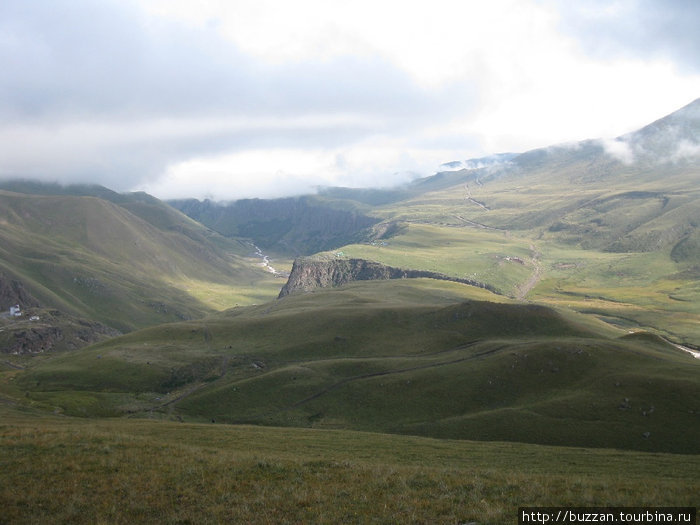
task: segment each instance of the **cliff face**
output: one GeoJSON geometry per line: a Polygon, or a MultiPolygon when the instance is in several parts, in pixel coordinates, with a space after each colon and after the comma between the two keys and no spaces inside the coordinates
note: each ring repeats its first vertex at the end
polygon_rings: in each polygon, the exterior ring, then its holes
{"type": "Polygon", "coordinates": [[[492,286],[467,279],[458,278],[435,272],[420,270],[403,269],[384,265],[380,263],[361,259],[346,259],[318,260],[302,258],[295,260],[291,273],[287,282],[281,290],[278,299],[293,293],[307,292],[319,288],[340,286],[353,281],[416,278],[428,278],[452,281],[487,289],[493,292],[498,293],[492,286]]]}

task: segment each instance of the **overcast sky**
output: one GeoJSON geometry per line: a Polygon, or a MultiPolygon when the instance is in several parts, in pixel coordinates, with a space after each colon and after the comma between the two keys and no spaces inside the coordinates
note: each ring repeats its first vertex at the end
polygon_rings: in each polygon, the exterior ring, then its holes
{"type": "Polygon", "coordinates": [[[145,190],[161,198],[204,197],[223,199],[282,196],[312,191],[319,185],[386,186],[435,172],[440,163],[591,138],[609,138],[634,130],[700,97],[700,3],[695,0],[568,1],[564,0],[421,0],[413,2],[384,0],[0,0],[0,178],[20,177],[65,182],[94,182],[119,191],[145,190]]]}

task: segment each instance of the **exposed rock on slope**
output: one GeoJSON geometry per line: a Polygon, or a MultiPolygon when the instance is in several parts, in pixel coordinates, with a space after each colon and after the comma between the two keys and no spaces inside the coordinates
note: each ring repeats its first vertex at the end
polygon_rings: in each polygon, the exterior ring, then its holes
{"type": "Polygon", "coordinates": [[[51,309],[31,308],[23,311],[22,317],[0,319],[0,354],[26,355],[50,352],[72,350],[122,334],[120,332],[100,323],[79,318],[51,309]]]}
{"type": "Polygon", "coordinates": [[[21,281],[11,278],[0,272],[0,308],[3,312],[11,306],[17,304],[24,308],[32,306],[38,306],[39,302],[28,292],[21,281]]]}
{"type": "Polygon", "coordinates": [[[326,260],[307,258],[295,259],[289,279],[280,292],[279,298],[294,293],[311,291],[316,288],[341,286],[350,282],[362,280],[380,280],[414,278],[428,278],[452,281],[482,288],[498,293],[496,289],[490,285],[467,279],[454,277],[431,271],[405,269],[388,266],[375,262],[362,259],[334,259],[326,260]]]}

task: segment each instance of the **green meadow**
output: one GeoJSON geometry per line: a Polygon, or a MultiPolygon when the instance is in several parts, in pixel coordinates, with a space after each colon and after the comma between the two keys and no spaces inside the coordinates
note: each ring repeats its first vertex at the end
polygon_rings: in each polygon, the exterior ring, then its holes
{"type": "Polygon", "coordinates": [[[576,310],[625,328],[650,330],[679,343],[697,347],[700,340],[700,299],[698,283],[700,195],[697,190],[697,170],[692,166],[665,166],[662,173],[642,167],[630,167],[591,157],[535,164],[513,174],[500,175],[459,172],[451,174],[450,185],[440,188],[438,174],[432,191],[372,208],[372,213],[383,220],[374,229],[395,234],[350,244],[327,253],[374,260],[393,266],[429,270],[486,283],[510,298],[576,310]]]}
{"type": "Polygon", "coordinates": [[[623,505],[698,506],[698,456],[504,443],[424,438],[349,431],[183,423],[126,419],[79,419],[24,412],[1,405],[0,446],[3,450],[0,501],[4,523],[405,523],[517,523],[517,506],[574,505],[584,506],[623,505]]]}

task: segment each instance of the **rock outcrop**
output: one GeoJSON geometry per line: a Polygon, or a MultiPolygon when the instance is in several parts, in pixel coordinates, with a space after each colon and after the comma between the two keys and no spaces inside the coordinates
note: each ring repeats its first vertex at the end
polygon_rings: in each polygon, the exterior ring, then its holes
{"type": "Polygon", "coordinates": [[[0,309],[4,311],[8,310],[10,306],[17,304],[22,308],[39,306],[39,301],[29,293],[21,281],[10,277],[0,271],[0,309]]]}
{"type": "Polygon", "coordinates": [[[77,349],[121,334],[120,332],[100,323],[79,318],[54,310],[31,308],[24,311],[21,317],[0,320],[0,354],[27,355],[77,349]]]}
{"type": "Polygon", "coordinates": [[[317,288],[334,287],[343,285],[354,281],[417,278],[429,278],[457,282],[489,290],[498,293],[496,289],[490,285],[467,279],[454,277],[431,271],[405,269],[388,266],[380,263],[362,259],[350,258],[326,259],[300,258],[295,260],[288,280],[280,292],[278,299],[290,294],[311,291],[317,288]]]}

